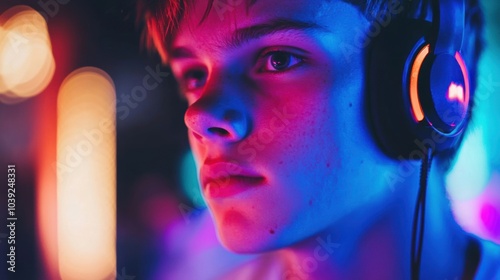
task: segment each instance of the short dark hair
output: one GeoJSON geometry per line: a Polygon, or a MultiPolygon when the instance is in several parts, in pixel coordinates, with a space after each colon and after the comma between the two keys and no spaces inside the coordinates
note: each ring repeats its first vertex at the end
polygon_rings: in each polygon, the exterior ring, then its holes
{"type": "MultiPolygon", "coordinates": [[[[159,54],[163,62],[167,64],[168,58],[168,50],[178,30],[180,22],[185,15],[188,6],[194,4],[194,0],[138,0],[137,9],[137,23],[142,26],[143,30],[142,35],[142,42],[148,50],[155,51],[159,54]]],[[[484,26],[484,17],[478,0],[465,0],[465,27],[464,32],[465,36],[462,47],[462,54],[468,67],[470,79],[470,91],[475,92],[477,81],[477,65],[484,46],[483,32],[484,26]]],[[[404,13],[398,15],[420,19],[429,19],[430,15],[431,0],[341,0],[358,8],[361,13],[369,20],[382,13],[387,12],[391,4],[402,2],[404,13]]],[[[440,165],[444,170],[448,170],[454,158],[460,144],[457,144],[454,149],[449,150],[444,154],[440,155],[439,160],[440,165]]],[[[214,0],[209,0],[203,17],[200,23],[205,19],[212,8],[214,0]]],[[[247,9],[258,0],[239,0],[246,1],[247,9]]],[[[471,100],[472,108],[475,100],[471,100]]]]}

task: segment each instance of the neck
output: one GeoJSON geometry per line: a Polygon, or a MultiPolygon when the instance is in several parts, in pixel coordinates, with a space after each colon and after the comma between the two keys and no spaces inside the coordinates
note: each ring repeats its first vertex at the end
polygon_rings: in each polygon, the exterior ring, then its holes
{"type": "MultiPolygon", "coordinates": [[[[375,201],[345,218],[324,231],[300,243],[273,253],[282,263],[285,279],[323,279],[327,276],[333,279],[371,279],[375,278],[386,279],[407,279],[411,273],[410,268],[410,252],[413,216],[419,184],[419,169],[416,165],[415,172],[375,201]]],[[[441,173],[434,166],[430,171],[427,189],[424,241],[422,250],[421,279],[433,278],[444,279],[461,279],[465,261],[464,257],[468,240],[466,235],[456,223],[451,212],[441,173]]]]}

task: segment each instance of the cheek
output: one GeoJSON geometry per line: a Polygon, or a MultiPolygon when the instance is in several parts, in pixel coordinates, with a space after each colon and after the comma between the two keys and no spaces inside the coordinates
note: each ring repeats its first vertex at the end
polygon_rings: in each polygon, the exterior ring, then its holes
{"type": "MultiPolygon", "coordinates": [[[[281,83],[277,86],[270,83],[261,89],[265,94],[263,100],[258,100],[257,104],[267,104],[257,109],[259,110],[255,114],[255,131],[250,135],[251,141],[261,143],[260,148],[268,161],[272,161],[274,165],[281,169],[294,166],[308,169],[309,174],[319,168],[332,168],[340,164],[339,159],[333,155],[337,149],[337,141],[335,136],[338,135],[336,124],[339,120],[337,108],[344,105],[339,104],[338,93],[334,86],[335,81],[328,78],[331,74],[321,71],[316,71],[309,75],[306,75],[294,82],[286,83],[281,83]]],[[[346,102],[345,107],[350,103],[346,102]]]]}
{"type": "MultiPolygon", "coordinates": [[[[288,124],[279,131],[273,141],[267,144],[257,158],[257,162],[265,164],[278,184],[283,186],[283,192],[291,193],[305,201],[296,206],[301,207],[308,207],[309,199],[316,206],[326,208],[334,203],[333,198],[340,200],[346,195],[343,191],[351,178],[358,175],[347,163],[354,161],[357,154],[352,152],[361,147],[364,136],[354,128],[363,126],[361,114],[362,108],[362,88],[361,78],[354,75],[339,76],[335,79],[328,77],[332,74],[322,71],[310,77],[290,85],[278,88],[269,87],[270,94],[280,92],[280,96],[275,95],[274,106],[284,108],[291,112],[288,124]]],[[[265,113],[256,126],[256,134],[272,118],[272,114],[265,113]]],[[[273,111],[266,108],[265,112],[273,111]]]]}
{"type": "Polygon", "coordinates": [[[334,89],[330,81],[326,80],[322,82],[306,83],[297,83],[292,86],[281,88],[282,96],[275,95],[274,103],[261,109],[257,119],[254,132],[250,137],[249,141],[260,145],[254,145],[257,155],[253,163],[267,171],[271,182],[276,189],[276,193],[271,193],[277,200],[282,201],[285,193],[290,201],[282,212],[288,214],[310,208],[331,203],[331,196],[327,195],[332,193],[332,186],[336,185],[335,171],[342,169],[342,158],[338,155],[341,138],[340,132],[335,124],[340,121],[337,110],[334,105],[336,101],[334,89]],[[273,122],[279,123],[279,129],[273,129],[273,122]],[[265,138],[268,134],[273,137],[265,138]]]}

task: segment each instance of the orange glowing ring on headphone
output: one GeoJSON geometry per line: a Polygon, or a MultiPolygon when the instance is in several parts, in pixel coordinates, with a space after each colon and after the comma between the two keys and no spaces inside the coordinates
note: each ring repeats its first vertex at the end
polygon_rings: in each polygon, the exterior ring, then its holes
{"type": "MultiPolygon", "coordinates": [[[[410,101],[414,120],[418,122],[422,121],[424,119],[424,115],[422,107],[419,100],[418,91],[418,79],[421,67],[423,62],[425,58],[428,54],[430,50],[430,45],[428,44],[422,48],[417,55],[415,59],[411,69],[410,84],[410,101]]],[[[462,65],[459,66],[462,67],[462,65]]],[[[468,93],[467,96],[468,99],[468,93]]]]}

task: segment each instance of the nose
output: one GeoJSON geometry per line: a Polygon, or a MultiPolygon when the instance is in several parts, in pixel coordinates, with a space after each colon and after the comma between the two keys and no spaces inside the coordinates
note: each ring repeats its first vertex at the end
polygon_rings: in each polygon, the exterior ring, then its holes
{"type": "Polygon", "coordinates": [[[245,104],[244,100],[236,94],[232,94],[227,88],[225,93],[223,88],[218,90],[205,91],[200,98],[188,107],[184,117],[185,124],[198,140],[203,141],[230,143],[238,142],[243,139],[248,135],[250,128],[250,119],[246,109],[247,104],[245,104]]]}

